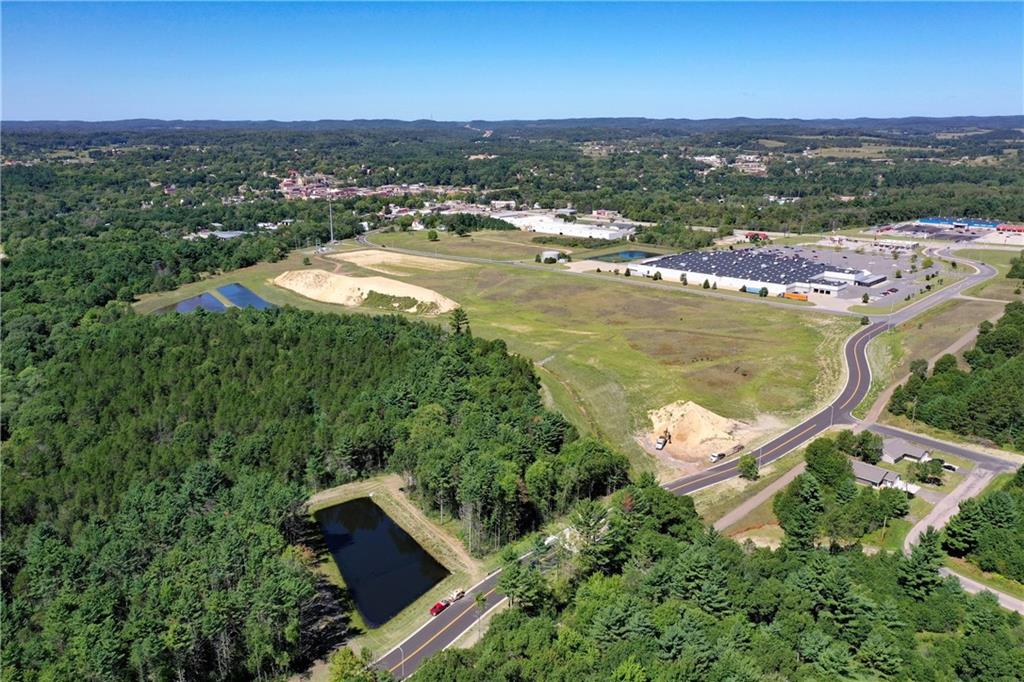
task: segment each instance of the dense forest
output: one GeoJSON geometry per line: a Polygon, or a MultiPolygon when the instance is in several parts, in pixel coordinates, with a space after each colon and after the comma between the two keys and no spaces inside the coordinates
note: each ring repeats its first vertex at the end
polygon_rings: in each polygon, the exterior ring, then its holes
{"type": "Polygon", "coordinates": [[[929,375],[926,361],[915,363],[909,380],[894,391],[888,407],[890,412],[961,434],[979,437],[998,444],[1024,451],[1024,303],[1012,302],[1007,305],[1003,315],[994,325],[987,321],[981,323],[975,347],[963,353],[969,370],[962,370],[954,356],[946,355],[936,361],[929,375]]]}
{"type": "Polygon", "coordinates": [[[625,481],[627,461],[597,442],[578,439],[571,425],[541,406],[537,380],[527,361],[509,355],[503,343],[473,338],[461,317],[453,332],[395,317],[338,316],[281,309],[143,317],[127,314],[66,329],[48,361],[29,366],[5,386],[8,437],[3,448],[4,573],[4,611],[5,679],[127,678],[131,677],[243,679],[286,669],[312,652],[309,631],[324,602],[305,567],[310,558],[290,547],[302,542],[296,507],[309,491],[384,470],[401,472],[423,507],[461,519],[471,551],[490,550],[528,531],[581,498],[608,494],[625,481]]]}
{"type": "Polygon", "coordinates": [[[1024,582],[1024,467],[1021,467],[1006,485],[979,498],[965,499],[960,505],[958,514],[951,519],[945,530],[944,546],[951,555],[966,558],[983,570],[999,573],[1018,582],[1024,582]]]}
{"type": "Polygon", "coordinates": [[[688,498],[676,498],[647,478],[617,493],[601,515],[585,508],[573,518],[582,539],[577,553],[515,571],[505,585],[514,608],[495,617],[484,639],[469,650],[449,649],[428,660],[415,675],[426,682],[476,682],[480,680],[575,680],[733,682],[780,680],[894,679],[920,682],[958,679],[996,681],[1024,678],[1024,628],[1019,617],[1000,609],[992,595],[968,596],[954,580],[940,578],[941,551],[938,532],[927,531],[909,558],[890,553],[868,556],[857,547],[848,550],[794,549],[794,543],[775,551],[740,545],[703,528],[688,498]]]}

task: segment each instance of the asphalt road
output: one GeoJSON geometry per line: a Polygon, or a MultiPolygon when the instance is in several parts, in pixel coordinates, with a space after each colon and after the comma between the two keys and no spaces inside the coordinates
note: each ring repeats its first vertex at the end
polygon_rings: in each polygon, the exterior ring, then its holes
{"type": "MultiPolygon", "coordinates": [[[[869,324],[854,334],[843,347],[847,369],[847,381],[840,393],[828,406],[752,452],[763,466],[785,455],[835,424],[851,424],[856,421],[850,413],[863,399],[870,389],[871,375],[866,349],[870,341],[890,328],[954,297],[962,291],[996,274],[996,270],[988,265],[958,258],[959,262],[972,262],[979,271],[890,315],[874,317],[869,324]]],[[[398,680],[411,675],[426,657],[447,647],[475,623],[480,614],[474,603],[475,595],[482,592],[486,595],[488,609],[498,604],[504,597],[495,589],[501,572],[496,572],[477,585],[466,591],[466,596],[437,616],[428,621],[401,644],[376,661],[375,666],[390,671],[398,680]]],[[[663,485],[672,492],[682,496],[737,476],[737,458],[733,458],[695,474],[677,479],[663,485]]],[[[883,426],[873,425],[870,429],[883,434],[910,437],[917,441],[990,467],[1006,468],[1007,462],[995,457],[883,426]]],[[[949,248],[935,251],[936,255],[949,257],[949,248]]],[[[362,235],[358,239],[362,244],[370,245],[362,235]]]]}

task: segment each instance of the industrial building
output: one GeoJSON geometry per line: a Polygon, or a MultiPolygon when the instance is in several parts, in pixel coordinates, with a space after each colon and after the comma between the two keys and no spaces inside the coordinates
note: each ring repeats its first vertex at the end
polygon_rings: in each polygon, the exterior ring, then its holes
{"type": "Polygon", "coordinates": [[[500,218],[516,226],[525,231],[562,236],[606,240],[626,239],[636,233],[636,228],[631,225],[619,223],[596,225],[565,221],[547,214],[527,213],[511,213],[507,214],[495,214],[494,217],[500,218]]]}
{"type": "Polygon", "coordinates": [[[885,275],[876,275],[866,270],[851,269],[813,261],[795,254],[769,249],[745,249],[733,251],[686,252],[647,260],[630,266],[630,270],[653,278],[657,272],[665,280],[680,281],[685,277],[688,283],[700,285],[705,281],[718,288],[756,292],[766,288],[770,295],[784,295],[788,293],[813,293],[834,296],[851,284],[859,286],[873,286],[886,280],[885,275]]]}
{"type": "Polygon", "coordinates": [[[995,229],[1000,225],[999,221],[986,220],[967,218],[941,217],[927,217],[914,220],[916,224],[954,229],[995,229]]]}

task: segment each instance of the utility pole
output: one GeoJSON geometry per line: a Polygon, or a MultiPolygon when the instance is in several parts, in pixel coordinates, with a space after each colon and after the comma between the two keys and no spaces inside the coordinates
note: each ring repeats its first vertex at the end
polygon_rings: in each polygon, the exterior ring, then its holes
{"type": "Polygon", "coordinates": [[[330,240],[329,243],[334,244],[333,214],[333,204],[332,200],[328,197],[329,211],[330,240]]]}

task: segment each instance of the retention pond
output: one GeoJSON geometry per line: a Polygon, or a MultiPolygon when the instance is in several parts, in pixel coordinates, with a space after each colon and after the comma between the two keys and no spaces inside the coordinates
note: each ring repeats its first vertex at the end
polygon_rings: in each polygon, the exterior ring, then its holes
{"type": "Polygon", "coordinates": [[[589,260],[595,260],[607,262],[618,263],[627,262],[662,255],[654,252],[635,250],[625,250],[598,256],[590,257],[589,260]]]}
{"type": "Polygon", "coordinates": [[[275,307],[248,288],[238,283],[232,283],[217,288],[217,291],[235,306],[241,308],[251,307],[257,309],[265,309],[275,307]]]}
{"type": "Polygon", "coordinates": [[[318,511],[314,514],[325,541],[357,607],[368,627],[375,628],[385,623],[447,576],[449,572],[369,498],[360,498],[318,511]]]}

